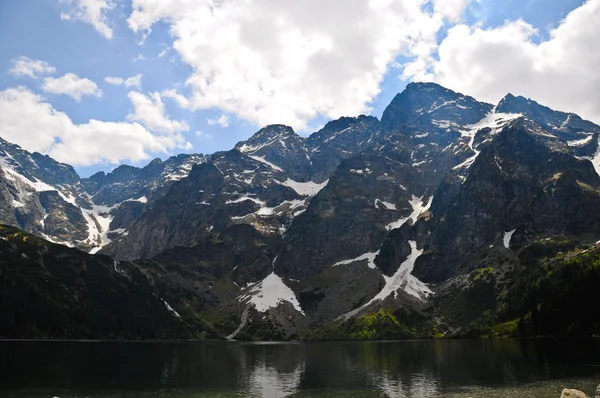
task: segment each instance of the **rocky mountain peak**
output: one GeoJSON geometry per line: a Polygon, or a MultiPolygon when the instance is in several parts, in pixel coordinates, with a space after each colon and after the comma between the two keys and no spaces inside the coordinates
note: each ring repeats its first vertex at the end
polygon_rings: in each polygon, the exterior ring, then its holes
{"type": "Polygon", "coordinates": [[[163,163],[162,159],[158,158],[153,159],[148,165],[148,166],[152,166],[161,165],[163,163]]]}
{"type": "Polygon", "coordinates": [[[364,115],[360,115],[356,117],[342,117],[338,119],[330,121],[321,129],[317,132],[311,134],[311,137],[315,136],[316,137],[324,133],[331,132],[338,132],[342,130],[346,129],[358,123],[367,122],[376,122],[378,118],[371,116],[364,115]]]}
{"type": "Polygon", "coordinates": [[[121,181],[128,180],[135,177],[139,174],[140,168],[134,166],[128,165],[120,165],[107,175],[107,179],[108,178],[115,181],[121,181]]]}
{"type": "Polygon", "coordinates": [[[9,164],[29,179],[34,178],[50,184],[74,184],[79,181],[79,177],[73,167],[67,164],[58,162],[47,155],[43,155],[36,152],[30,153],[19,146],[8,142],[0,138],[0,158],[9,164]]]}
{"type": "Polygon", "coordinates": [[[365,130],[372,131],[378,124],[378,119],[372,116],[360,115],[356,117],[343,117],[329,122],[322,128],[318,131],[310,135],[307,141],[313,150],[316,150],[324,144],[336,147],[345,147],[349,145],[354,145],[362,143],[367,136],[364,134],[365,130]]]}
{"type": "Polygon", "coordinates": [[[234,147],[243,153],[254,153],[265,147],[275,144],[284,147],[286,142],[297,142],[299,143],[304,141],[304,139],[295,133],[293,129],[289,126],[277,124],[269,125],[261,129],[248,139],[248,140],[240,142],[234,147]]]}
{"type": "Polygon", "coordinates": [[[500,112],[516,114],[520,114],[524,117],[534,121],[553,133],[558,137],[567,142],[573,149],[577,156],[586,157],[590,158],[597,152],[598,146],[598,136],[600,132],[600,126],[588,121],[573,113],[568,113],[554,110],[535,101],[521,96],[515,96],[509,93],[497,105],[495,111],[500,112]]]}
{"type": "Polygon", "coordinates": [[[496,112],[513,113],[518,113],[539,123],[551,129],[566,132],[570,130],[600,130],[600,127],[591,122],[583,120],[581,117],[573,113],[562,112],[554,110],[531,99],[520,96],[515,96],[509,93],[501,100],[496,107],[496,112]]]}
{"type": "Polygon", "coordinates": [[[412,128],[432,124],[441,129],[446,129],[476,123],[492,110],[493,105],[477,101],[471,97],[460,94],[434,83],[410,83],[402,93],[398,94],[384,111],[381,122],[384,129],[390,131],[396,131],[406,128],[412,128]]]}
{"type": "Polygon", "coordinates": [[[238,143],[235,147],[236,150],[255,160],[268,165],[275,170],[285,171],[294,179],[303,181],[310,178],[310,157],[308,149],[306,147],[306,140],[294,132],[292,128],[288,126],[275,124],[264,127],[247,140],[238,143]]]}
{"type": "Polygon", "coordinates": [[[496,112],[511,113],[517,113],[543,124],[547,124],[557,128],[565,121],[569,114],[562,112],[555,111],[532,100],[521,96],[516,96],[510,93],[500,100],[500,101],[496,107],[496,112]]]}

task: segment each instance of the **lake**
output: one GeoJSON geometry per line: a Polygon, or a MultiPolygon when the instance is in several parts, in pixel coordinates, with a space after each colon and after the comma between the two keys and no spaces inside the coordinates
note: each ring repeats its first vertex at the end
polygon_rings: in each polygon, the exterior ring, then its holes
{"type": "Polygon", "coordinates": [[[578,340],[540,339],[536,340],[453,340],[372,342],[279,343],[175,342],[74,342],[0,341],[0,397],[58,397],[62,398],[87,397],[274,397],[528,397],[559,397],[563,387],[578,388],[592,395],[600,381],[600,340],[578,340]]]}

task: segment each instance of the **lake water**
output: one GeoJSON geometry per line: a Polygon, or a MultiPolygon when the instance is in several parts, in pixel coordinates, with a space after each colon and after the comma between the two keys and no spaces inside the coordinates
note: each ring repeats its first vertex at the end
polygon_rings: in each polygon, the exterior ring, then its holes
{"type": "Polygon", "coordinates": [[[83,397],[260,397],[525,397],[559,397],[563,386],[580,389],[592,395],[600,381],[600,340],[474,340],[379,342],[348,342],[263,344],[212,342],[194,343],[18,342],[0,341],[0,397],[60,398],[83,397]]]}

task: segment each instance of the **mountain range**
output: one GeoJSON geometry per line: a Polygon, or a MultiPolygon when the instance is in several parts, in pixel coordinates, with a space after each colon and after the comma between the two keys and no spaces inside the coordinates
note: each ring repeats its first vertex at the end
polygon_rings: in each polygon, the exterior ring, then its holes
{"type": "Polygon", "coordinates": [[[342,117],[304,138],[285,125],[268,125],[231,150],[207,155],[178,155],[163,161],[157,158],[143,168],[121,165],[112,171],[81,179],[72,167],[0,139],[0,224],[0,294],[6,316],[0,325],[0,337],[133,338],[223,338],[248,340],[354,338],[359,339],[494,335],[599,334],[598,310],[581,311],[587,300],[593,300],[593,283],[600,281],[600,169],[599,126],[572,113],[556,111],[523,97],[508,94],[495,106],[431,83],[410,83],[387,107],[380,120],[372,116],[342,117]]]}

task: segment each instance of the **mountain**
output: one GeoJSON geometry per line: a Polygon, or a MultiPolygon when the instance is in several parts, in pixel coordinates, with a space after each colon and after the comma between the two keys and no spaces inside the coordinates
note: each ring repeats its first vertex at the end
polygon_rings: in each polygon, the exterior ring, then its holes
{"type": "Polygon", "coordinates": [[[194,165],[203,163],[207,158],[200,155],[179,155],[164,161],[156,159],[143,168],[122,165],[107,174],[101,172],[82,180],[71,166],[57,162],[46,155],[28,152],[16,145],[0,140],[0,222],[18,227],[53,242],[93,252],[97,251],[117,236],[127,233],[126,228],[160,197],[165,194],[173,183],[187,176],[194,165]]]}
{"type": "Polygon", "coordinates": [[[406,338],[475,334],[596,333],[600,331],[583,313],[566,328],[530,322],[542,293],[544,306],[560,306],[562,295],[588,296],[572,291],[588,285],[576,279],[565,283],[569,261],[581,261],[577,276],[595,277],[594,260],[585,260],[600,239],[600,172],[599,126],[571,113],[556,111],[528,99],[508,94],[495,106],[431,83],[412,83],[392,100],[380,120],[370,116],[342,117],[304,138],[285,125],[268,125],[230,150],[209,155],[180,155],[161,162],[158,158],[143,168],[123,166],[82,179],[70,167],[0,140],[0,221],[53,241],[60,242],[119,262],[128,279],[137,274],[197,332],[239,339],[340,338],[406,338]],[[542,270],[557,268],[556,280],[542,270]],[[530,297],[528,303],[518,302],[518,293],[530,297]]]}

